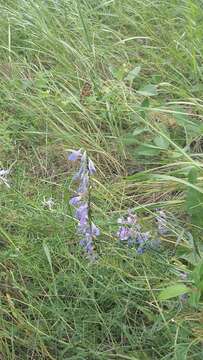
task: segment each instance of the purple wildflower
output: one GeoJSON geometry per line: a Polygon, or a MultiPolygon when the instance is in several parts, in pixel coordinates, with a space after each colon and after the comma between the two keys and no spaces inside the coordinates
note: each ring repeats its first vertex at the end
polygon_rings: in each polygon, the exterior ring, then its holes
{"type": "Polygon", "coordinates": [[[81,196],[76,196],[72,198],[71,198],[69,202],[69,204],[75,206],[79,204],[81,199],[81,196]]]}
{"type": "Polygon", "coordinates": [[[185,293],[181,295],[180,298],[181,302],[186,302],[188,299],[188,295],[189,294],[185,293]]]}
{"type": "Polygon", "coordinates": [[[117,234],[121,241],[124,241],[129,239],[130,235],[130,229],[128,227],[122,226],[119,228],[119,230],[117,234]]]}
{"type": "Polygon", "coordinates": [[[96,171],[96,170],[95,166],[93,162],[89,157],[88,163],[88,167],[90,175],[93,175],[96,171]]]}
{"type": "Polygon", "coordinates": [[[89,242],[87,242],[85,247],[88,254],[92,254],[94,249],[93,244],[91,239],[89,242]]]}
{"type": "Polygon", "coordinates": [[[68,159],[74,161],[80,158],[80,167],[78,171],[73,178],[73,180],[79,180],[79,186],[75,195],[70,201],[71,205],[75,206],[75,216],[78,221],[78,225],[77,230],[78,234],[82,237],[80,244],[84,248],[88,255],[91,260],[96,260],[96,255],[94,252],[93,242],[93,238],[99,236],[100,232],[96,225],[91,221],[90,214],[90,176],[96,172],[95,166],[91,159],[90,160],[85,152],[81,153],[81,150],[77,150],[72,152],[68,159]]]}
{"type": "Polygon", "coordinates": [[[150,233],[149,232],[143,233],[138,232],[137,234],[136,241],[139,245],[140,244],[144,243],[148,240],[149,240],[150,233]]]}
{"type": "Polygon", "coordinates": [[[118,224],[121,224],[118,231],[117,235],[120,241],[127,241],[128,248],[129,247],[133,247],[137,249],[137,254],[141,254],[148,249],[150,234],[149,232],[145,232],[145,233],[141,231],[141,226],[137,222],[138,219],[136,214],[133,214],[131,210],[128,210],[128,215],[118,219],[118,224]]]}
{"type": "Polygon", "coordinates": [[[68,160],[73,161],[75,161],[79,159],[80,157],[81,159],[82,154],[81,149],[77,150],[73,150],[69,156],[68,155],[68,160]]]}
{"type": "Polygon", "coordinates": [[[80,206],[80,207],[76,209],[76,211],[75,215],[78,220],[79,220],[80,224],[80,226],[82,226],[86,224],[88,219],[88,205],[89,204],[85,203],[81,205],[80,206]]]}

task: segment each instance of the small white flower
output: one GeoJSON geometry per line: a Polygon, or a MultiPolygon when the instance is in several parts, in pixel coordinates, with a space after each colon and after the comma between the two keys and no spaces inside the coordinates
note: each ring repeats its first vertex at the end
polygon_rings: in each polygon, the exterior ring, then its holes
{"type": "Polygon", "coordinates": [[[9,169],[1,169],[0,172],[0,181],[4,183],[9,189],[10,187],[7,177],[9,175],[10,171],[9,169]]]}
{"type": "Polygon", "coordinates": [[[54,202],[53,198],[51,197],[46,200],[44,196],[42,203],[42,205],[50,210],[52,210],[53,207],[55,203],[54,202]]]}

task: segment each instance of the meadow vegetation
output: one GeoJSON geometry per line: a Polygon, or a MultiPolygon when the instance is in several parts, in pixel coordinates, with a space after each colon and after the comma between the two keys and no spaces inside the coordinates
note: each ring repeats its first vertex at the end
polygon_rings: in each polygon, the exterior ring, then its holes
{"type": "Polygon", "coordinates": [[[108,360],[112,359],[141,360],[203,360],[203,184],[203,41],[203,2],[197,0],[0,0],[0,191],[0,359],[9,360],[108,360]],[[78,168],[78,164],[67,159],[71,150],[85,151],[95,164],[96,172],[91,179],[91,215],[101,234],[94,239],[96,260],[89,259],[80,243],[73,206],[69,204],[76,188],[72,179],[78,168]],[[138,217],[142,233],[149,233],[150,243],[142,254],[135,247],[118,238],[119,225],[118,220],[126,217],[129,210],[138,217]]]}

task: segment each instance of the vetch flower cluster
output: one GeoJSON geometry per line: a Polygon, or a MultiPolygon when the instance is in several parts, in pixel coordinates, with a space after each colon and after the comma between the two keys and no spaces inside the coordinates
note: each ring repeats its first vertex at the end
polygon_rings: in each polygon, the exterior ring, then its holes
{"type": "Polygon", "coordinates": [[[79,185],[76,191],[74,196],[70,199],[69,203],[75,207],[75,216],[78,221],[78,233],[81,239],[80,244],[85,250],[90,258],[93,260],[97,257],[96,256],[93,243],[95,238],[100,235],[100,231],[94,223],[93,224],[91,213],[91,193],[90,195],[91,187],[90,181],[92,175],[94,175],[96,171],[95,166],[93,162],[87,155],[86,151],[82,152],[81,149],[79,150],[72,151],[68,158],[71,162],[72,161],[80,160],[80,167],[78,171],[73,178],[74,181],[78,181],[79,185]]]}
{"type": "Polygon", "coordinates": [[[136,214],[133,214],[131,210],[128,210],[128,215],[118,219],[117,221],[120,226],[117,235],[120,241],[128,244],[129,247],[135,247],[137,251],[138,254],[142,254],[146,251],[147,247],[147,241],[148,243],[150,237],[150,233],[148,232],[141,232],[141,227],[138,223],[138,218],[136,214]]]}

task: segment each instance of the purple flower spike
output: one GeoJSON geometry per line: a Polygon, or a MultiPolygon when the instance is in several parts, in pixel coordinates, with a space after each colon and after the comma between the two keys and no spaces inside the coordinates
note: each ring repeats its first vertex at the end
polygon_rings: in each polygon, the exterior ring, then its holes
{"type": "Polygon", "coordinates": [[[69,160],[74,161],[80,159],[80,167],[79,169],[73,178],[73,180],[77,180],[79,182],[79,186],[74,197],[68,202],[75,207],[75,217],[78,221],[77,232],[80,238],[80,244],[85,250],[89,259],[94,261],[97,258],[94,250],[93,241],[100,233],[100,231],[92,221],[90,213],[90,189],[89,182],[90,184],[91,175],[96,172],[94,164],[89,158],[86,153],[86,151],[76,150],[71,153],[68,158],[69,160]]]}
{"type": "Polygon", "coordinates": [[[88,166],[88,167],[90,175],[94,174],[96,171],[96,170],[95,166],[93,162],[89,157],[88,166]]]}
{"type": "Polygon", "coordinates": [[[68,156],[68,160],[73,161],[75,161],[79,159],[80,157],[81,159],[82,154],[81,149],[77,150],[72,151],[72,153],[68,156]]]}
{"type": "Polygon", "coordinates": [[[73,197],[71,200],[70,198],[69,204],[74,206],[78,205],[81,199],[81,196],[77,196],[73,197]]]}
{"type": "Polygon", "coordinates": [[[120,240],[124,241],[122,240],[128,240],[128,239],[130,236],[130,229],[126,227],[122,226],[119,228],[118,234],[118,238],[119,236],[120,240]]]}

